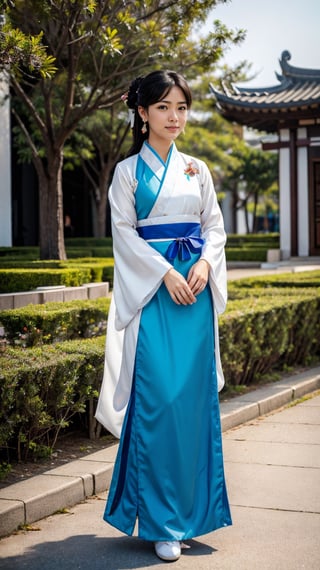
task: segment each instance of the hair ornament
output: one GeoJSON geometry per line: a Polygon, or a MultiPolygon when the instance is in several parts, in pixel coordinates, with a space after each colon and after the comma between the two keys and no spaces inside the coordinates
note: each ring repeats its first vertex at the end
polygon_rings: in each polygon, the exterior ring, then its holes
{"type": "Polygon", "coordinates": [[[135,112],[134,110],[129,108],[128,111],[128,122],[130,123],[130,127],[132,128],[134,127],[135,119],[135,112]]]}
{"type": "MultiPolygon", "coordinates": [[[[135,118],[135,110],[131,108],[128,108],[128,121],[130,124],[131,130],[134,126],[135,118]]],[[[121,100],[128,106],[128,103],[129,91],[127,91],[121,96],[121,100]]]]}

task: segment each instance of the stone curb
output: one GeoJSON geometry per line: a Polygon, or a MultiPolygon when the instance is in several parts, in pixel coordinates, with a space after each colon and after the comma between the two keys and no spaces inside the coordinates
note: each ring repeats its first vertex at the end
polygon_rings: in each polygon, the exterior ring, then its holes
{"type": "Polygon", "coordinates": [[[4,293],[0,294],[0,310],[9,310],[23,307],[30,304],[36,305],[51,302],[66,302],[74,300],[90,300],[102,297],[107,297],[109,294],[109,282],[98,282],[96,283],[87,283],[77,287],[57,286],[53,286],[39,287],[35,290],[24,292],[4,293]]]}
{"type": "Polygon", "coordinates": [[[226,431],[268,413],[280,408],[300,398],[305,395],[313,392],[320,388],[320,367],[307,371],[258,389],[241,396],[235,398],[221,403],[220,407],[221,411],[221,419],[222,431],[226,431]]]}
{"type": "MultiPolygon", "coordinates": [[[[110,447],[59,467],[47,471],[40,475],[12,485],[0,490],[0,537],[8,535],[20,526],[33,523],[62,509],[70,507],[82,501],[91,496],[106,490],[110,484],[113,467],[117,451],[117,444],[110,447]]],[[[286,405],[295,400],[320,388],[320,366],[306,372],[295,375],[283,380],[221,403],[221,415],[222,431],[226,431],[286,405]]]]}

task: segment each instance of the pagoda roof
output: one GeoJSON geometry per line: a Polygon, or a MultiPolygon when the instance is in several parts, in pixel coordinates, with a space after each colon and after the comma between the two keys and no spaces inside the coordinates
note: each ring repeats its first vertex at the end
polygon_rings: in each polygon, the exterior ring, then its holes
{"type": "Polygon", "coordinates": [[[288,63],[292,56],[288,51],[284,51],[279,62],[281,67],[282,74],[275,73],[279,83],[271,87],[255,88],[240,87],[233,85],[229,88],[223,83],[223,92],[216,89],[210,84],[210,88],[216,99],[218,108],[226,118],[251,127],[272,132],[278,130],[279,124],[289,118],[301,119],[320,118],[320,70],[301,68],[293,66],[288,63]]]}

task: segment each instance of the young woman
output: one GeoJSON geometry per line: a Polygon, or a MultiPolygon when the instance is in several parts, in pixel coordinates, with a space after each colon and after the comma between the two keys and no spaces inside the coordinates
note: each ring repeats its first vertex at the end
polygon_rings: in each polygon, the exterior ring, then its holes
{"type": "Polygon", "coordinates": [[[184,545],[182,541],[231,524],[231,520],[224,478],[218,394],[223,384],[217,330],[217,313],[224,311],[226,299],[225,235],[222,218],[208,168],[203,162],[179,152],[174,142],[185,127],[192,97],[185,79],[174,72],[156,71],[133,82],[125,98],[132,115],[134,143],[129,157],[117,165],[110,192],[115,269],[113,294],[108,323],[105,373],[96,416],[102,424],[121,439],[104,517],[106,521],[130,536],[138,519],[138,536],[155,543],[156,554],[163,560],[177,560],[184,545]]]}

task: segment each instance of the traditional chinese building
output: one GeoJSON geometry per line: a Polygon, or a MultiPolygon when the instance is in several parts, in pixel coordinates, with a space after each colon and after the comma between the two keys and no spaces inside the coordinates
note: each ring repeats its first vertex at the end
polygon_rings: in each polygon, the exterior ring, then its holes
{"type": "Polygon", "coordinates": [[[225,118],[267,133],[277,133],[277,142],[262,143],[265,150],[278,149],[279,153],[280,226],[280,245],[282,260],[294,256],[313,256],[320,255],[320,70],[294,67],[288,63],[291,58],[289,51],[283,51],[280,62],[281,74],[276,74],[279,84],[266,88],[241,88],[233,86],[230,90],[223,86],[224,93],[212,88],[218,107],[225,118]]]}

